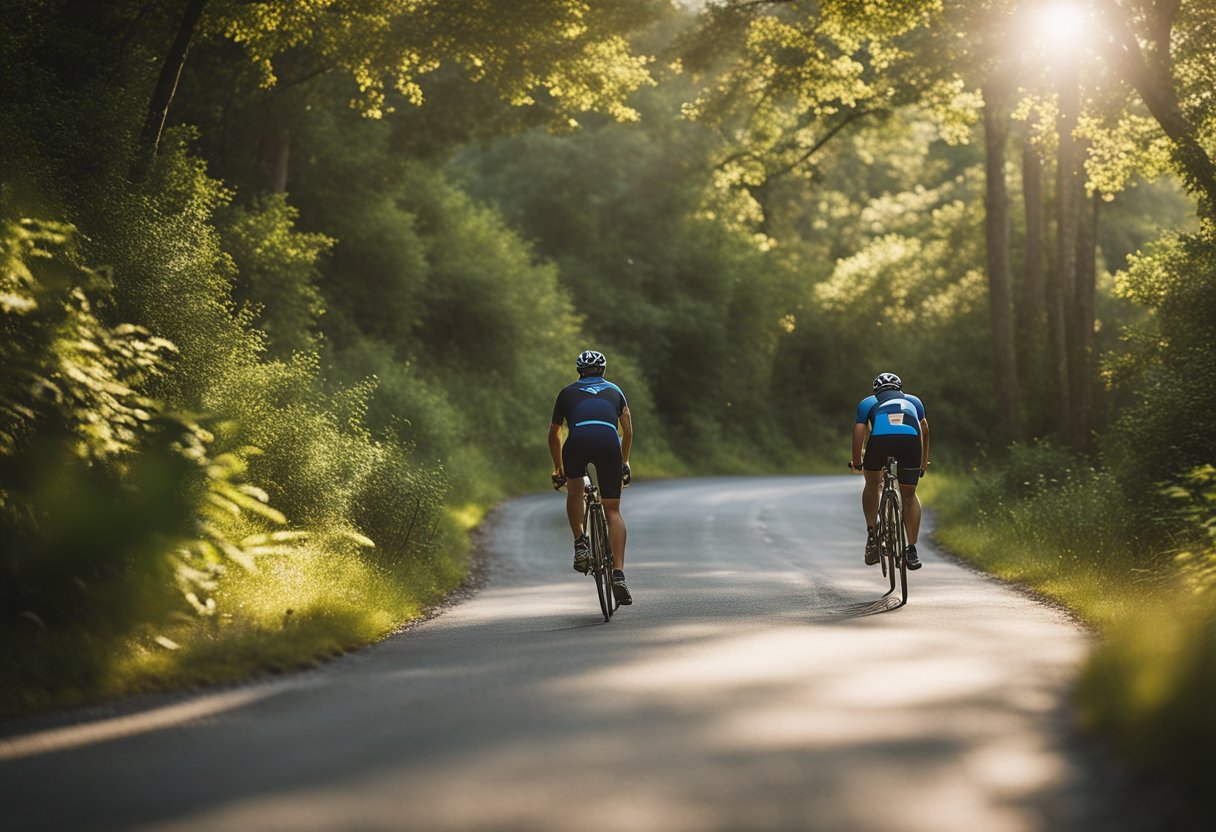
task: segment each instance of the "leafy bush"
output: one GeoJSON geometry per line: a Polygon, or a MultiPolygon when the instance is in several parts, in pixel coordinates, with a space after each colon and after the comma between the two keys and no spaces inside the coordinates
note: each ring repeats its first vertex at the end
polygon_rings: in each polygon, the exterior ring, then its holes
{"type": "Polygon", "coordinates": [[[1166,236],[1147,253],[1132,258],[1132,267],[1118,275],[1117,288],[1121,294],[1150,309],[1153,315],[1127,335],[1127,352],[1114,364],[1119,371],[1112,380],[1135,399],[1113,428],[1105,443],[1111,466],[1119,469],[1130,496],[1141,501],[1144,514],[1173,523],[1177,518],[1177,507],[1162,494],[1158,484],[1175,478],[1179,472],[1216,461],[1216,340],[1212,340],[1212,322],[1216,317],[1216,230],[1209,225],[1199,234],[1166,236]]]}
{"type": "Polygon", "coordinates": [[[1166,488],[1166,495],[1185,503],[1183,511],[1194,532],[1194,538],[1177,557],[1186,578],[1197,594],[1204,595],[1216,606],[1216,466],[1208,464],[1194,469],[1187,474],[1183,484],[1166,488]]]}
{"type": "Polygon", "coordinates": [[[1124,556],[1134,545],[1139,519],[1126,501],[1117,478],[1093,467],[1092,463],[1046,440],[1013,444],[1003,456],[980,461],[969,491],[968,505],[978,520],[1023,545],[1068,554],[1093,563],[1124,556]]]}
{"type": "Polygon", "coordinates": [[[80,263],[71,226],[28,221],[6,222],[0,230],[0,361],[11,371],[0,391],[0,530],[4,540],[0,562],[0,613],[10,626],[17,616],[42,626],[61,628],[71,621],[103,623],[120,629],[173,609],[173,581],[200,612],[215,609],[206,595],[226,560],[253,568],[249,546],[259,538],[232,539],[238,526],[250,527],[248,512],[270,521],[280,521],[260,490],[243,482],[244,466],[237,453],[212,455],[213,434],[142,393],[152,380],[170,371],[174,345],[132,324],[105,325],[93,309],[108,302],[110,278],[80,263]]]}
{"type": "Polygon", "coordinates": [[[1209,765],[1216,748],[1216,713],[1211,706],[1211,693],[1216,687],[1216,605],[1210,596],[1202,598],[1183,594],[1142,600],[1135,612],[1108,630],[1103,644],[1094,652],[1082,675],[1078,693],[1082,722],[1110,739],[1129,757],[1144,766],[1163,772],[1188,791],[1199,807],[1216,807],[1210,788],[1209,765]]]}
{"type": "Polygon", "coordinates": [[[224,251],[232,257],[237,269],[236,301],[250,303],[255,310],[253,324],[267,334],[270,351],[275,355],[288,356],[294,351],[311,352],[319,348],[317,330],[324,307],[317,283],[321,277],[316,260],[333,245],[334,240],[321,234],[301,232],[295,229],[299,211],[288,203],[284,194],[269,194],[254,200],[250,207],[232,207],[219,218],[224,251]]]}

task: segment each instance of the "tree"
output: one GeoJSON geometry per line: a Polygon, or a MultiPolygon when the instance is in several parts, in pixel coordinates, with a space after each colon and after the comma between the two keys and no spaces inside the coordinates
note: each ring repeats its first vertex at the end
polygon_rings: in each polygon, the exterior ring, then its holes
{"type": "Polygon", "coordinates": [[[1004,79],[991,76],[984,89],[985,167],[986,171],[985,226],[990,315],[995,368],[995,382],[998,405],[998,440],[1003,447],[1019,438],[1021,430],[1020,399],[1014,330],[1011,270],[1009,258],[1010,240],[1009,200],[1005,178],[1006,158],[1009,130],[1009,114],[1004,79]]]}
{"type": "Polygon", "coordinates": [[[147,153],[153,155],[157,153],[170,108],[191,46],[194,41],[199,21],[208,0],[187,0],[176,35],[165,56],[156,85],[149,103],[147,116],[140,142],[147,153]]]}
{"type": "Polygon", "coordinates": [[[1077,350],[1080,336],[1075,325],[1075,316],[1071,313],[1077,292],[1077,258],[1080,198],[1083,181],[1079,176],[1079,159],[1076,134],[1080,105],[1080,81],[1077,55],[1059,53],[1057,57],[1055,76],[1057,95],[1056,204],[1056,243],[1048,310],[1057,383],[1054,391],[1062,419],[1059,427],[1066,430],[1078,417],[1076,409],[1085,405],[1075,400],[1071,383],[1079,371],[1077,350]]]}
{"type": "MultiPolygon", "coordinates": [[[[939,62],[923,60],[931,51],[916,48],[931,34],[927,27],[941,5],[933,0],[903,0],[897,3],[861,4],[837,0],[806,5],[785,0],[732,0],[708,5],[696,30],[684,40],[681,50],[683,66],[702,80],[701,92],[683,108],[686,115],[719,131],[726,141],[718,163],[718,184],[751,193],[761,212],[766,180],[789,175],[812,177],[816,159],[826,145],[864,120],[880,119],[899,106],[926,100],[946,114],[960,91],[954,75],[939,62]]],[[[943,121],[965,131],[956,111],[943,121]]]]}
{"type": "Polygon", "coordinates": [[[1193,0],[1097,0],[1110,38],[1106,51],[1107,65],[1134,89],[1172,143],[1172,157],[1189,189],[1203,198],[1205,214],[1216,212],[1216,165],[1200,138],[1216,119],[1216,105],[1210,99],[1210,62],[1216,39],[1212,4],[1193,0]]]}
{"type": "Polygon", "coordinates": [[[1043,348],[1047,338],[1047,316],[1045,286],[1047,232],[1043,176],[1043,159],[1036,140],[1038,136],[1037,121],[1032,118],[1024,127],[1021,143],[1021,169],[1022,199],[1025,224],[1021,276],[1015,300],[1016,339],[1024,390],[1034,390],[1043,374],[1043,348]]]}
{"type": "Polygon", "coordinates": [[[349,76],[356,88],[349,102],[369,117],[379,117],[391,108],[390,91],[412,104],[422,104],[427,76],[446,65],[458,67],[471,81],[487,83],[514,106],[531,106],[543,98],[551,105],[554,123],[570,127],[579,112],[601,110],[622,121],[637,118],[624,99],[641,85],[651,82],[646,57],[634,55],[622,34],[652,17],[653,2],[640,0],[608,4],[539,0],[505,6],[490,0],[451,3],[387,0],[313,0],[307,3],[272,3],[241,0],[187,0],[177,34],[167,53],[150,104],[143,142],[154,154],[190,47],[197,40],[238,45],[256,70],[261,88],[292,86],[338,70],[349,76]],[[282,80],[278,75],[284,64],[292,73],[282,80]]]}

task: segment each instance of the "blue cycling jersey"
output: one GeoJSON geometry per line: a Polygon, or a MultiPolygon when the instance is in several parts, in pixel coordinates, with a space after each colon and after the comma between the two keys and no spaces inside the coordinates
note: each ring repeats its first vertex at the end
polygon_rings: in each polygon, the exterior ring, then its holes
{"type": "Polygon", "coordinates": [[[563,389],[556,399],[551,423],[559,425],[565,422],[571,430],[584,427],[599,428],[607,427],[616,430],[619,417],[627,405],[627,400],[619,387],[600,376],[582,378],[563,389]]]}
{"type": "Polygon", "coordinates": [[[857,406],[856,423],[870,424],[871,436],[896,435],[920,435],[920,421],[926,418],[924,405],[918,397],[895,390],[889,390],[863,399],[857,406]]]}

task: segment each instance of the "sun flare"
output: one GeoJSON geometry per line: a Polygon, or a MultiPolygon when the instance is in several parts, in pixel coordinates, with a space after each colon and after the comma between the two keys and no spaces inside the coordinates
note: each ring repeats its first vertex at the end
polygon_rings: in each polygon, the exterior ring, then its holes
{"type": "Polygon", "coordinates": [[[1076,4],[1058,3],[1044,7],[1039,14],[1040,34],[1052,44],[1063,45],[1075,43],[1081,34],[1086,24],[1086,16],[1083,8],[1076,4]]]}

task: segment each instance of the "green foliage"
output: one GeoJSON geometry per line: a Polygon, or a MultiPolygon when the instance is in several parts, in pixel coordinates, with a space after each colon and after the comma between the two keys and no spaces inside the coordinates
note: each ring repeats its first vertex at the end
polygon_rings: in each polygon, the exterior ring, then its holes
{"type": "Polygon", "coordinates": [[[1184,479],[1184,484],[1172,486],[1166,490],[1166,495],[1184,502],[1185,506],[1184,515],[1196,532],[1195,541],[1176,556],[1188,581],[1197,593],[1216,599],[1216,466],[1208,464],[1192,469],[1184,479]]]}
{"type": "Polygon", "coordinates": [[[1166,775],[1186,792],[1197,808],[1209,809],[1213,804],[1209,779],[1202,773],[1216,746],[1216,720],[1211,709],[1210,692],[1216,684],[1216,606],[1185,597],[1151,600],[1110,632],[1107,640],[1095,652],[1085,670],[1078,691],[1082,723],[1109,738],[1129,758],[1143,766],[1166,775]]]}
{"type": "MultiPolygon", "coordinates": [[[[678,453],[694,453],[707,462],[720,441],[744,442],[750,451],[763,442],[781,443],[773,432],[772,411],[765,407],[782,317],[790,311],[781,293],[790,274],[779,269],[750,226],[725,224],[707,210],[704,172],[708,144],[700,128],[668,121],[676,100],[671,96],[646,95],[637,101],[645,117],[637,128],[600,123],[575,136],[557,138],[536,132],[495,143],[488,152],[464,154],[462,172],[476,195],[493,201],[543,255],[557,264],[562,283],[582,317],[587,342],[608,353],[611,367],[637,365],[640,379],[617,378],[634,400],[644,384],[650,390],[656,410],[653,420],[632,405],[641,440],[663,449],[662,437],[679,444],[678,453]]],[[[560,374],[567,375],[569,357],[584,346],[578,341],[564,343],[560,374]]]]}
{"type": "Polygon", "coordinates": [[[1140,519],[1124,496],[1116,477],[1094,468],[1091,462],[1046,441],[1012,445],[1003,457],[978,466],[971,492],[971,509],[979,521],[1004,536],[1032,549],[1042,547],[1045,551],[1097,565],[1110,558],[1112,552],[1128,552],[1138,538],[1140,519]]]}
{"type": "Polygon", "coordinates": [[[581,112],[600,109],[623,121],[637,116],[623,101],[627,95],[650,80],[646,58],[632,54],[620,31],[647,19],[653,4],[639,1],[607,4],[542,0],[506,9],[488,0],[452,4],[402,3],[391,0],[369,0],[356,4],[327,0],[282,4],[250,3],[233,0],[211,2],[203,26],[205,36],[238,44],[259,71],[262,87],[272,87],[278,80],[278,64],[285,59],[303,60],[304,67],[340,67],[358,88],[350,103],[369,116],[378,117],[391,110],[389,90],[414,105],[423,104],[426,76],[447,64],[456,65],[470,81],[491,84],[512,106],[532,105],[541,95],[552,100],[561,123],[581,112]]]}
{"type": "Polygon", "coordinates": [[[837,132],[863,118],[884,115],[916,101],[923,101],[928,109],[944,115],[943,124],[974,124],[974,106],[957,80],[930,51],[915,48],[941,10],[940,0],[910,0],[899,3],[819,3],[737,2],[712,5],[683,51],[685,67],[699,73],[713,72],[714,80],[684,108],[685,115],[716,127],[736,138],[718,169],[721,185],[756,186],[773,177],[792,172],[807,174],[813,170],[814,156],[837,132]]]}
{"type": "Polygon", "coordinates": [[[71,437],[72,452],[85,462],[104,461],[135,449],[142,424],[150,420],[156,405],[135,390],[164,370],[166,357],[177,349],[163,338],[150,337],[146,330],[132,325],[106,327],[95,314],[89,296],[105,298],[111,283],[105,274],[78,264],[73,227],[27,220],[5,223],[0,229],[0,312],[4,313],[0,360],[11,375],[0,400],[4,424],[0,428],[0,453],[12,455],[25,446],[40,415],[57,417],[59,430],[71,437]]]}
{"type": "MultiPolygon", "coordinates": [[[[1152,495],[1158,492],[1156,484],[1216,458],[1216,413],[1216,347],[1211,338],[1211,322],[1216,309],[1216,243],[1209,230],[1196,234],[1166,236],[1147,253],[1132,258],[1131,267],[1118,276],[1117,289],[1121,294],[1151,310],[1151,316],[1128,334],[1126,351],[1111,362],[1112,382],[1135,395],[1135,402],[1118,421],[1109,440],[1110,461],[1119,468],[1130,494],[1152,495]]],[[[1170,514],[1167,501],[1163,498],[1146,500],[1145,510],[1170,514]]]]}
{"type": "Polygon", "coordinates": [[[71,226],[24,221],[6,223],[0,233],[3,326],[0,359],[11,371],[0,394],[0,525],[5,543],[1,569],[0,614],[10,626],[18,615],[43,627],[63,628],[72,620],[121,630],[139,618],[156,617],[173,607],[167,590],[172,580],[199,610],[213,610],[213,602],[199,595],[215,588],[213,578],[229,560],[253,569],[251,540],[232,540],[234,524],[249,525],[251,516],[282,523],[282,517],[265,505],[265,493],[243,481],[244,465],[236,454],[211,455],[213,436],[199,425],[173,414],[143,392],[153,379],[170,371],[174,345],[134,325],[102,323],[93,306],[108,304],[111,279],[80,263],[71,226]]]}
{"type": "Polygon", "coordinates": [[[3,283],[1,359],[7,370],[0,398],[0,531],[4,539],[0,564],[0,611],[10,623],[18,613],[43,626],[69,616],[94,618],[117,613],[98,589],[110,589],[131,553],[147,549],[152,537],[180,528],[184,519],[180,510],[153,516],[161,501],[139,469],[131,470],[131,456],[156,428],[159,405],[141,393],[142,382],[162,372],[172,345],[132,326],[109,327],[93,311],[94,301],[104,298],[110,281],[77,261],[72,227],[28,221],[6,221],[0,231],[0,279],[3,283]]]}
{"type": "Polygon", "coordinates": [[[250,303],[256,310],[252,323],[268,335],[268,348],[273,354],[285,356],[295,352],[313,352],[319,347],[317,329],[324,307],[317,283],[321,276],[316,264],[319,258],[332,247],[334,240],[322,234],[301,232],[294,228],[299,214],[282,193],[257,198],[250,208],[234,207],[221,222],[222,247],[232,257],[238,273],[235,296],[237,301],[250,303]]]}

